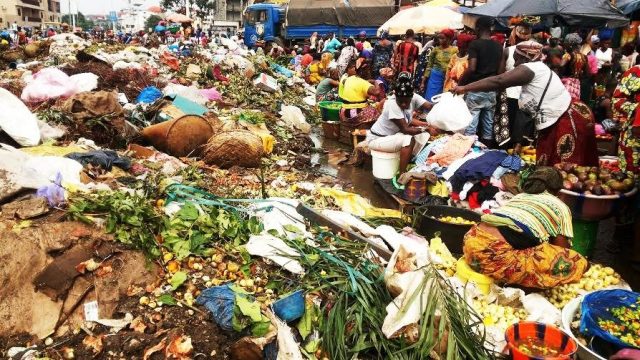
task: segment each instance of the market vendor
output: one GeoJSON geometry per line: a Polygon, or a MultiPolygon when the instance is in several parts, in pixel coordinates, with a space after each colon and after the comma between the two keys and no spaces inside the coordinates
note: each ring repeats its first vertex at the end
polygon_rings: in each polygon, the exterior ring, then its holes
{"type": "Polygon", "coordinates": [[[337,98],[337,89],[339,85],[339,71],[336,67],[329,70],[329,76],[320,81],[316,88],[316,102],[327,101],[335,101],[337,98]]]}
{"type": "MultiPolygon", "coordinates": [[[[533,135],[534,128],[539,132],[536,150],[539,164],[551,166],[561,162],[569,162],[587,166],[598,166],[597,149],[594,130],[594,116],[587,105],[577,100],[573,100],[560,79],[542,60],[542,45],[534,41],[526,41],[518,44],[514,52],[515,68],[503,74],[486,78],[463,86],[457,86],[453,91],[459,94],[470,92],[500,91],[513,86],[523,86],[518,104],[520,109],[529,116],[518,117],[523,123],[513,126],[533,135]]],[[[521,149],[521,144],[514,144],[517,152],[521,149]]]]}
{"type": "Polygon", "coordinates": [[[573,236],[572,217],[569,207],[554,195],[562,188],[562,175],[553,167],[539,167],[525,180],[522,186],[523,193],[516,196],[491,214],[483,215],[480,223],[476,225],[465,235],[463,251],[465,259],[472,269],[490,277],[501,283],[517,285],[532,288],[549,288],[559,285],[579,281],[588,266],[588,261],[578,253],[570,249],[570,240],[573,236]]]}
{"type": "Polygon", "coordinates": [[[428,123],[412,118],[415,110],[428,110],[434,105],[419,95],[414,93],[413,81],[409,72],[403,72],[398,77],[396,84],[395,95],[388,98],[384,105],[382,112],[380,116],[367,134],[368,147],[372,150],[386,152],[400,152],[400,161],[399,172],[404,173],[412,157],[420,150],[416,145],[414,136],[425,132],[428,127],[428,123]]]}
{"type": "Polygon", "coordinates": [[[369,97],[378,97],[380,93],[379,88],[375,86],[370,82],[364,79],[362,75],[365,71],[367,64],[366,59],[360,58],[351,61],[347,67],[347,72],[340,80],[338,94],[343,105],[340,111],[340,118],[341,122],[354,126],[358,126],[369,123],[373,123],[377,119],[379,112],[374,104],[369,102],[369,97]]]}

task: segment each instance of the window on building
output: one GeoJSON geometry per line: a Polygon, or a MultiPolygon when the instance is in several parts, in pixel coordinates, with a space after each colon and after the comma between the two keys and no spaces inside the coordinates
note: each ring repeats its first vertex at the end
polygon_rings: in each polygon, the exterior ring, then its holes
{"type": "Polygon", "coordinates": [[[22,16],[21,9],[19,8],[18,7],[17,12],[18,16],[22,16]]]}

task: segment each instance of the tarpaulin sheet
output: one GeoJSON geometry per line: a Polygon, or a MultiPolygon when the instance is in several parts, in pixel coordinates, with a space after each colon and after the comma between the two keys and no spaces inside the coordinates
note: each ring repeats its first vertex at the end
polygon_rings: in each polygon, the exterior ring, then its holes
{"type": "Polygon", "coordinates": [[[330,25],[355,26],[369,27],[374,26],[379,26],[393,16],[395,12],[394,0],[290,0],[287,12],[287,25],[293,26],[330,25]]]}
{"type": "Polygon", "coordinates": [[[533,1],[511,0],[494,0],[486,4],[479,6],[468,11],[465,17],[489,16],[497,18],[502,22],[506,19],[519,15],[536,16],[543,16],[546,23],[550,23],[554,17],[562,20],[568,25],[572,25],[588,27],[617,27],[626,26],[629,21],[619,10],[610,4],[609,0],[539,0],[533,1]]]}
{"type": "Polygon", "coordinates": [[[339,25],[337,14],[335,10],[335,0],[291,0],[289,3],[287,13],[287,25],[292,26],[304,26],[325,24],[328,25],[339,25]]]}
{"type": "Polygon", "coordinates": [[[395,6],[393,0],[346,0],[344,1],[336,1],[336,10],[338,18],[340,24],[346,26],[379,26],[383,24],[395,14],[395,6]]]}

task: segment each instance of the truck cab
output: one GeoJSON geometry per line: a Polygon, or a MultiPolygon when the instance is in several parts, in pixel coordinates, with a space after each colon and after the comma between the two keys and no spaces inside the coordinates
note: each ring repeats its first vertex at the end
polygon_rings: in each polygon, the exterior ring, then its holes
{"type": "Polygon", "coordinates": [[[277,4],[260,3],[248,6],[244,12],[244,41],[247,46],[251,48],[264,43],[271,42],[281,42],[281,34],[283,22],[285,21],[285,9],[277,4]]]}

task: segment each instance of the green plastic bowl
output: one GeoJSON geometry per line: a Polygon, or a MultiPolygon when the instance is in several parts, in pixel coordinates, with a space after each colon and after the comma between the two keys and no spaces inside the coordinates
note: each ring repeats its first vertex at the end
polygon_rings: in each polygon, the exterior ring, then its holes
{"type": "Polygon", "coordinates": [[[331,101],[323,101],[318,103],[323,121],[340,121],[339,114],[343,104],[341,102],[331,101]]]}

